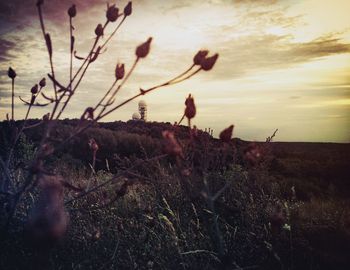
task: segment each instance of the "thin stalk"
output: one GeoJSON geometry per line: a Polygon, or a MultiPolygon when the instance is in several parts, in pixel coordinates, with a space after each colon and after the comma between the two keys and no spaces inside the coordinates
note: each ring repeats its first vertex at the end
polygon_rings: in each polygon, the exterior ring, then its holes
{"type": "MultiPolygon", "coordinates": [[[[44,39],[46,40],[45,36],[46,34],[44,22],[42,14],[41,5],[38,5],[37,7],[38,9],[39,17],[41,28],[43,35],[44,39]]],[[[48,48],[47,48],[49,56],[50,65],[52,76],[55,80],[55,75],[53,63],[52,56],[50,53],[48,48]]],[[[57,89],[56,84],[53,84],[55,95],[56,104],[58,102],[57,95],[57,89]]]]}
{"type": "Polygon", "coordinates": [[[116,33],[125,20],[127,18],[124,16],[120,23],[118,25],[112,33],[102,45],[101,48],[101,50],[105,47],[110,40],[116,33]]]}
{"type": "Polygon", "coordinates": [[[72,21],[72,17],[69,17],[70,36],[70,82],[72,81],[72,77],[73,61],[73,48],[74,50],[73,45],[74,47],[73,40],[73,30],[72,21]]]}
{"type": "Polygon", "coordinates": [[[13,122],[14,120],[14,78],[12,78],[12,97],[11,112],[11,118],[13,122]]]}
{"type": "Polygon", "coordinates": [[[179,83],[183,81],[188,79],[193,76],[201,70],[201,68],[198,68],[197,70],[185,77],[179,80],[175,81],[173,79],[164,83],[150,88],[146,90],[141,90],[140,93],[139,93],[132,97],[128,99],[116,106],[112,108],[106,112],[101,114],[97,117],[96,121],[102,118],[118,109],[128,103],[135,99],[148,93],[162,87],[179,83]]]}
{"type": "MultiPolygon", "coordinates": [[[[99,102],[94,108],[95,111],[102,103],[103,103],[105,99],[113,89],[115,86],[118,80],[116,79],[113,83],[112,85],[106,93],[99,102]]],[[[108,102],[107,103],[108,105],[108,102]]]]}
{"type": "MultiPolygon", "coordinates": [[[[109,99],[108,100],[107,104],[114,98],[119,91],[124,85],[130,77],[133,72],[134,71],[136,67],[138,62],[139,62],[139,58],[136,58],[132,66],[122,82],[113,93],[109,99]]],[[[99,117],[101,116],[106,109],[106,107],[104,107],[99,114],[97,118],[100,119],[99,117]]]]}

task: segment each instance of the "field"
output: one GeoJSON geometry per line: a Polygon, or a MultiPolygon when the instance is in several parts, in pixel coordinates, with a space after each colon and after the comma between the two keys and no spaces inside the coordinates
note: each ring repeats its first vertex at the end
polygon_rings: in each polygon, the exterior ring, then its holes
{"type": "MultiPolygon", "coordinates": [[[[261,142],[252,144],[237,138],[224,143],[199,130],[194,136],[186,126],[175,127],[168,123],[146,123],[138,121],[99,123],[77,137],[58,152],[49,156],[46,166],[63,177],[65,210],[69,216],[68,232],[58,242],[33,236],[33,230],[27,223],[27,219],[35,210],[35,201],[41,198],[38,188],[34,188],[21,200],[8,229],[1,232],[0,269],[28,269],[28,265],[33,269],[346,269],[350,263],[348,252],[350,248],[350,173],[349,168],[350,144],[261,142]],[[169,143],[161,134],[166,130],[173,130],[183,151],[181,158],[170,154],[169,143]],[[87,144],[92,137],[98,146],[94,160],[93,149],[87,144]],[[100,185],[101,189],[85,194],[87,190],[100,185]]],[[[24,131],[16,150],[12,167],[18,185],[28,169],[24,165],[34,156],[44,129],[40,126],[24,131]]],[[[78,120],[62,120],[57,124],[53,133],[57,144],[69,136],[78,120]]],[[[3,157],[9,150],[11,130],[7,122],[1,122],[0,153],[3,157]]],[[[29,120],[28,126],[36,124],[39,120],[29,120]]],[[[5,211],[6,205],[1,204],[1,211],[5,211]]]]}

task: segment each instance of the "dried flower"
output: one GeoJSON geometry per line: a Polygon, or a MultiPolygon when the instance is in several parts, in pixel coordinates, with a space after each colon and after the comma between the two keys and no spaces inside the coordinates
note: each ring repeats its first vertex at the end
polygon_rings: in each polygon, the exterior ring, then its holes
{"type": "Polygon", "coordinates": [[[175,137],[174,132],[167,130],[166,130],[162,132],[162,135],[165,140],[166,140],[165,151],[167,154],[175,156],[179,156],[183,158],[183,154],[182,149],[177,140],[175,137]]]}
{"type": "Polygon", "coordinates": [[[152,37],[150,37],[146,42],[140,45],[136,48],[136,56],[139,58],[145,58],[148,54],[150,50],[150,46],[152,39],[152,37]]]}
{"type": "Polygon", "coordinates": [[[214,55],[210,57],[205,58],[201,63],[201,66],[203,70],[208,71],[212,69],[217,60],[219,55],[217,54],[214,55]]]}
{"type": "Polygon", "coordinates": [[[39,86],[42,88],[46,86],[46,79],[44,78],[42,78],[39,83],[39,86]]]}
{"type": "Polygon", "coordinates": [[[192,97],[190,93],[185,102],[186,107],[185,110],[185,116],[189,119],[191,119],[195,117],[196,113],[196,106],[195,106],[193,97],[192,97]]]}
{"type": "Polygon", "coordinates": [[[34,95],[38,93],[38,84],[35,84],[31,89],[31,93],[34,95]]]}
{"type": "Polygon", "coordinates": [[[207,50],[200,50],[200,52],[199,50],[195,56],[194,55],[193,61],[195,65],[201,65],[206,56],[208,55],[209,51],[207,50]]]}
{"type": "Polygon", "coordinates": [[[76,16],[76,12],[77,13],[75,4],[74,4],[68,9],[68,13],[69,17],[73,18],[74,17],[76,16]]]}
{"type": "Polygon", "coordinates": [[[106,14],[107,20],[111,22],[115,22],[118,18],[118,15],[119,11],[115,4],[111,6],[108,6],[106,14]]]}
{"type": "Polygon", "coordinates": [[[9,78],[14,79],[15,79],[15,78],[17,75],[15,71],[16,70],[14,70],[10,67],[9,66],[8,73],[9,78]]]}
{"type": "Polygon", "coordinates": [[[95,33],[97,37],[103,36],[104,32],[104,30],[102,24],[98,24],[95,30],[95,33]]]}
{"type": "Polygon", "coordinates": [[[130,0],[126,6],[125,5],[124,12],[124,16],[126,17],[131,15],[132,13],[132,3],[130,0]]]}
{"type": "Polygon", "coordinates": [[[115,74],[116,79],[118,80],[123,79],[123,78],[125,74],[125,69],[124,64],[122,64],[118,63],[116,67],[115,74]]]}
{"type": "Polygon", "coordinates": [[[231,141],[234,125],[230,125],[229,127],[225,129],[220,133],[219,138],[224,142],[229,142],[231,141]]]}

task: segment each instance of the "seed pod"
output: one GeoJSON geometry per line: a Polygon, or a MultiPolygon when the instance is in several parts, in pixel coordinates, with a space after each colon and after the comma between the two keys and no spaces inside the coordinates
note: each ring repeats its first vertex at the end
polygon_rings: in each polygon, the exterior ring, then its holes
{"type": "Polygon", "coordinates": [[[95,30],[95,33],[97,37],[103,36],[104,32],[104,30],[102,24],[98,24],[95,30]]]}
{"type": "Polygon", "coordinates": [[[230,125],[229,127],[225,129],[220,133],[219,137],[223,142],[227,142],[227,143],[231,141],[234,125],[230,125]]]}
{"type": "Polygon", "coordinates": [[[38,84],[35,84],[31,89],[31,93],[34,95],[38,93],[38,84]]]}
{"type": "Polygon", "coordinates": [[[8,74],[9,78],[14,79],[15,79],[16,75],[15,69],[14,71],[11,67],[9,67],[8,72],[8,74]]]}
{"type": "Polygon", "coordinates": [[[207,50],[200,50],[200,52],[199,50],[195,56],[194,55],[193,61],[195,65],[201,65],[206,56],[208,55],[209,51],[207,50]]]}
{"type": "Polygon", "coordinates": [[[52,44],[51,39],[49,33],[46,33],[45,36],[46,45],[49,53],[50,58],[52,58],[52,44]]]}
{"type": "Polygon", "coordinates": [[[44,78],[42,78],[39,83],[39,86],[42,88],[46,86],[46,79],[44,78]]]}
{"type": "Polygon", "coordinates": [[[201,66],[203,70],[208,71],[212,69],[215,64],[217,60],[219,55],[217,54],[216,54],[212,56],[204,59],[201,63],[201,66]]]}
{"type": "Polygon", "coordinates": [[[125,75],[125,71],[124,64],[120,64],[118,63],[116,67],[115,74],[115,76],[117,80],[123,79],[124,75],[125,75]]]}
{"type": "Polygon", "coordinates": [[[126,17],[131,15],[132,13],[132,3],[130,0],[126,6],[125,5],[124,12],[124,16],[126,17]]]}
{"type": "Polygon", "coordinates": [[[69,17],[73,18],[74,17],[76,16],[76,12],[77,13],[75,4],[74,4],[68,9],[68,13],[69,17]]]}
{"type": "Polygon", "coordinates": [[[117,8],[114,3],[114,5],[108,7],[107,10],[106,14],[107,20],[111,22],[115,22],[118,18],[119,12],[118,8],[117,8]]]}
{"type": "Polygon", "coordinates": [[[196,106],[195,106],[193,97],[192,97],[190,93],[189,95],[185,102],[186,107],[185,110],[185,116],[189,119],[191,119],[195,117],[196,113],[196,106]]]}
{"type": "Polygon", "coordinates": [[[139,58],[145,58],[148,54],[150,50],[150,46],[152,39],[152,37],[149,37],[147,41],[140,45],[136,48],[136,56],[139,58]]]}

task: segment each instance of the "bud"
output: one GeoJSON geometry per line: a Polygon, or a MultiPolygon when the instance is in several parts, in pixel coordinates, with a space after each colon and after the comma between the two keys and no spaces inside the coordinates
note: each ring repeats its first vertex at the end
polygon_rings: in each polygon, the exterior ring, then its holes
{"type": "Polygon", "coordinates": [[[14,79],[15,79],[16,75],[15,69],[14,71],[11,67],[9,67],[8,72],[8,74],[9,78],[14,79]]]}
{"type": "Polygon", "coordinates": [[[125,5],[124,12],[124,16],[126,17],[131,15],[132,13],[132,3],[130,0],[126,6],[125,5]]]}
{"type": "Polygon", "coordinates": [[[200,52],[199,50],[195,56],[194,55],[193,61],[195,65],[201,65],[201,64],[207,55],[208,55],[209,51],[207,50],[200,50],[200,52]]]}
{"type": "Polygon", "coordinates": [[[229,127],[225,129],[220,133],[219,137],[223,142],[227,142],[227,143],[231,141],[234,125],[230,125],[229,127]]]}
{"type": "Polygon", "coordinates": [[[39,86],[42,88],[46,86],[46,79],[44,78],[43,77],[39,83],[39,86]]]}
{"type": "Polygon", "coordinates": [[[183,154],[181,146],[180,146],[175,137],[174,132],[167,130],[166,130],[162,132],[162,135],[165,140],[166,140],[165,151],[167,154],[175,156],[179,156],[183,158],[183,154]]]}
{"type": "Polygon", "coordinates": [[[74,17],[75,17],[77,12],[76,11],[76,6],[74,4],[68,9],[68,13],[69,17],[73,18],[74,17]]]}
{"type": "Polygon", "coordinates": [[[108,6],[106,14],[107,20],[111,22],[115,22],[117,20],[119,11],[117,7],[115,5],[115,4],[111,6],[108,6]]]}
{"type": "Polygon", "coordinates": [[[31,93],[34,95],[38,93],[38,84],[35,84],[31,89],[31,93]]]}
{"type": "Polygon", "coordinates": [[[219,55],[217,54],[216,54],[212,56],[204,59],[201,63],[201,66],[203,70],[208,71],[212,69],[217,60],[219,55]]]}
{"type": "Polygon", "coordinates": [[[98,24],[95,30],[95,33],[97,37],[103,36],[104,32],[104,30],[102,24],[98,24]]]}
{"type": "Polygon", "coordinates": [[[124,75],[125,75],[125,71],[124,64],[120,64],[118,63],[116,67],[115,74],[115,76],[117,80],[123,79],[124,75]]]}
{"type": "Polygon", "coordinates": [[[193,97],[192,97],[190,93],[189,95],[185,102],[186,107],[185,110],[185,116],[189,119],[191,119],[195,117],[196,113],[196,106],[195,106],[193,97]]]}
{"type": "Polygon", "coordinates": [[[140,45],[136,48],[136,56],[139,58],[145,58],[148,54],[150,50],[150,46],[152,39],[152,37],[150,37],[146,42],[140,45]]]}

